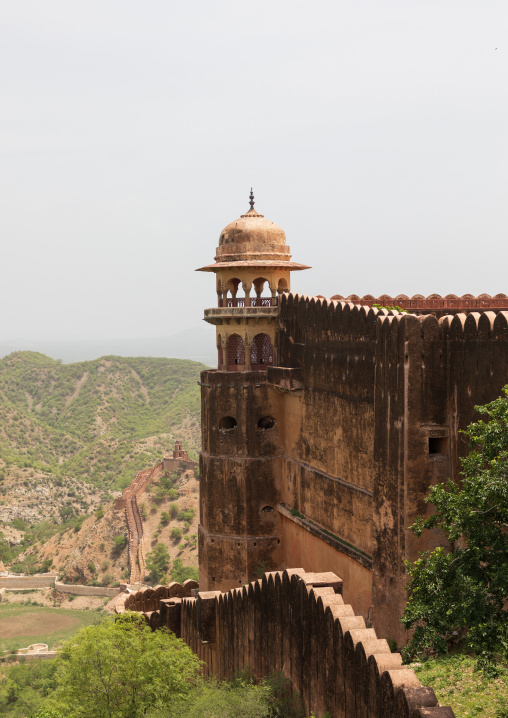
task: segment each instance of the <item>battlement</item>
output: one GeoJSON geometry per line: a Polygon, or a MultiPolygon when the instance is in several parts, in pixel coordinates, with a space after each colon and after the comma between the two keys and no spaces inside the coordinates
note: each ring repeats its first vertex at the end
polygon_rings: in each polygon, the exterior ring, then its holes
{"type": "Polygon", "coordinates": [[[488,294],[484,293],[477,296],[466,294],[460,297],[454,294],[448,294],[443,297],[438,294],[432,294],[427,297],[417,294],[411,297],[401,294],[394,296],[384,294],[377,298],[367,294],[362,297],[353,294],[346,297],[335,295],[330,299],[373,307],[374,303],[386,307],[398,307],[415,314],[433,314],[437,316],[443,316],[444,314],[467,313],[474,311],[482,312],[491,310],[496,312],[503,311],[508,311],[508,296],[501,293],[492,297],[488,294]]]}
{"type": "Polygon", "coordinates": [[[331,572],[314,573],[298,568],[277,572],[265,573],[263,578],[224,593],[218,591],[200,592],[190,597],[187,585],[172,584],[138,593],[128,598],[124,607],[142,611],[153,630],[166,625],[186,642],[204,663],[203,673],[226,679],[248,666],[257,680],[276,672],[283,672],[290,680],[294,691],[302,696],[307,710],[321,716],[328,710],[332,718],[343,716],[360,716],[410,718],[453,718],[454,714],[450,708],[440,706],[432,689],[422,685],[413,671],[403,666],[400,654],[391,652],[386,640],[380,639],[342,598],[342,580],[331,572]],[[162,598],[162,594],[171,594],[171,598],[162,598]]]}

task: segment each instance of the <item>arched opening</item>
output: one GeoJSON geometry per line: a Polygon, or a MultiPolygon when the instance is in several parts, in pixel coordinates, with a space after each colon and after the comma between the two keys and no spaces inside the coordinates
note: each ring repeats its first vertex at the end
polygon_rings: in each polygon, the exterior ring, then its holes
{"type": "Polygon", "coordinates": [[[227,348],[227,365],[228,371],[239,371],[244,369],[245,365],[245,347],[242,338],[237,334],[233,334],[228,337],[227,348]]]}
{"type": "Polygon", "coordinates": [[[270,513],[274,511],[274,509],[272,506],[266,505],[268,506],[264,506],[261,510],[261,513],[270,513]]]}
{"type": "Polygon", "coordinates": [[[223,367],[223,356],[222,339],[220,334],[219,334],[217,339],[218,361],[218,368],[220,371],[223,367]]]}
{"type": "Polygon", "coordinates": [[[224,303],[224,306],[229,307],[245,307],[245,296],[241,297],[237,296],[238,291],[241,286],[242,282],[239,278],[232,278],[227,282],[226,287],[224,303]]]}
{"type": "Polygon", "coordinates": [[[251,366],[253,371],[260,371],[265,370],[269,366],[273,366],[273,348],[269,336],[263,332],[254,336],[251,348],[251,366]]]}
{"type": "Polygon", "coordinates": [[[268,430],[274,428],[275,424],[276,423],[274,418],[270,416],[266,416],[261,418],[260,418],[258,422],[258,429],[264,430],[268,430]]]}
{"type": "Polygon", "coordinates": [[[231,416],[223,416],[219,421],[219,430],[225,431],[233,429],[237,426],[237,422],[235,418],[231,416]]]}
{"type": "Polygon", "coordinates": [[[253,285],[256,295],[256,297],[251,298],[251,306],[258,306],[256,307],[265,306],[273,306],[271,291],[269,296],[262,296],[265,285],[266,284],[270,292],[270,287],[269,282],[266,278],[258,277],[253,281],[253,285]]]}

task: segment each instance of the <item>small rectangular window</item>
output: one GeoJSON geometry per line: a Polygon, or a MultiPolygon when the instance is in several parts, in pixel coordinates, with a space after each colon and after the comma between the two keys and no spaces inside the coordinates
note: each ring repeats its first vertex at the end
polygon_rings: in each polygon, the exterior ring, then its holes
{"type": "Polygon", "coordinates": [[[449,441],[448,437],[429,437],[429,445],[428,447],[429,455],[444,454],[448,454],[449,441]]]}

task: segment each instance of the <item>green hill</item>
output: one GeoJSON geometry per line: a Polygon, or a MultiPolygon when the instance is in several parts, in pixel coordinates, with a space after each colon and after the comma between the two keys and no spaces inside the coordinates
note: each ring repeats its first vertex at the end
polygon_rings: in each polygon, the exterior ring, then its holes
{"type": "Polygon", "coordinates": [[[153,464],[171,449],[174,438],[182,438],[192,458],[196,458],[200,439],[200,400],[197,380],[204,365],[192,361],[162,358],[126,358],[113,356],[67,365],[36,352],[15,352],[0,360],[0,457],[7,466],[31,467],[63,477],[74,477],[110,489],[118,489],[128,485],[137,471],[153,464]]]}

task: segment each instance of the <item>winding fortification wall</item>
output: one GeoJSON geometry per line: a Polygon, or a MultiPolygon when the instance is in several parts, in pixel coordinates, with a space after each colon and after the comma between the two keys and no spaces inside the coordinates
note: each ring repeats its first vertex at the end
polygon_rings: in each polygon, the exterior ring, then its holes
{"type": "Polygon", "coordinates": [[[205,663],[204,672],[225,679],[249,665],[256,680],[280,670],[290,679],[292,686],[304,699],[306,710],[320,716],[329,710],[331,718],[451,718],[455,715],[450,708],[440,706],[432,689],[421,685],[414,672],[403,666],[400,654],[392,654],[386,641],[378,639],[376,635],[342,598],[342,580],[332,573],[308,573],[300,569],[264,574],[264,578],[228,592],[201,592],[195,597],[183,596],[189,588],[177,584],[135,594],[127,599],[124,607],[142,611],[153,630],[165,625],[182,638],[205,663]],[[157,592],[174,594],[169,598],[157,598],[157,592]]]}
{"type": "Polygon", "coordinates": [[[164,469],[164,462],[160,462],[152,468],[140,471],[128,487],[122,491],[122,496],[116,499],[114,507],[118,510],[124,508],[128,530],[129,552],[130,584],[140,583],[144,578],[145,566],[145,557],[143,541],[143,524],[138,505],[138,496],[142,494],[153,479],[159,476],[164,469]]]}

